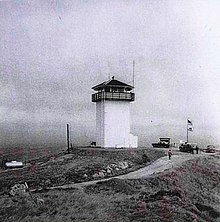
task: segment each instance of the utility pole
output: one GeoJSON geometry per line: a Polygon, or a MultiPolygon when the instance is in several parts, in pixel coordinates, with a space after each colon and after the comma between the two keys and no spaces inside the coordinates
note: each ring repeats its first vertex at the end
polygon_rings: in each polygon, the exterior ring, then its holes
{"type": "Polygon", "coordinates": [[[68,154],[70,153],[70,149],[69,144],[70,146],[69,137],[69,124],[67,124],[67,142],[68,154]]]}
{"type": "Polygon", "coordinates": [[[135,67],[135,60],[133,60],[133,88],[135,83],[134,81],[134,77],[135,71],[134,73],[135,69],[134,71],[135,67]]]}
{"type": "MultiPolygon", "coordinates": [[[[188,143],[188,122],[187,122],[187,141],[186,141],[188,143]]],[[[188,120],[187,120],[188,121],[188,120]]]]}

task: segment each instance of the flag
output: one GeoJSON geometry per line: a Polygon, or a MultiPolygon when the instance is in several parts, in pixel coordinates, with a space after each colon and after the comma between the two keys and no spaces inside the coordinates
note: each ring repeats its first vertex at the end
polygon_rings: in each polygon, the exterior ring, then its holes
{"type": "Polygon", "coordinates": [[[191,120],[189,119],[187,119],[187,130],[192,132],[193,130],[193,125],[191,120]]]}
{"type": "Polygon", "coordinates": [[[192,126],[188,126],[188,131],[192,131],[191,132],[193,131],[193,127],[192,126]]]}
{"type": "Polygon", "coordinates": [[[192,122],[189,118],[187,121],[188,125],[192,125],[192,122]]]}

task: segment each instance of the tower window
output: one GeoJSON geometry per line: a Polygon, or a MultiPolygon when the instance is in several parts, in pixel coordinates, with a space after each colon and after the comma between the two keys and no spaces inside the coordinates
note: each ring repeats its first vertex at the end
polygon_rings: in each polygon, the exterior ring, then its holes
{"type": "Polygon", "coordinates": [[[119,93],[120,92],[124,92],[124,88],[118,88],[119,93]]]}

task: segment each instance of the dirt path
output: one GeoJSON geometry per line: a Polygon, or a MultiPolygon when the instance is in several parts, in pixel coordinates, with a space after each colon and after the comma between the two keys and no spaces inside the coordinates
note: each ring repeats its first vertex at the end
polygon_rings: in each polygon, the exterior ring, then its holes
{"type": "Polygon", "coordinates": [[[101,181],[105,181],[109,180],[113,178],[124,179],[131,179],[146,178],[150,176],[151,175],[156,174],[162,172],[167,169],[175,168],[179,166],[183,163],[188,160],[193,159],[200,157],[204,157],[208,155],[201,154],[195,155],[197,154],[191,155],[193,154],[186,154],[182,155],[173,155],[170,161],[167,156],[160,158],[151,164],[147,166],[133,172],[131,172],[127,174],[99,180],[89,181],[80,183],[70,184],[54,187],[49,188],[52,189],[64,189],[77,188],[81,189],[86,186],[94,184],[101,181]]]}

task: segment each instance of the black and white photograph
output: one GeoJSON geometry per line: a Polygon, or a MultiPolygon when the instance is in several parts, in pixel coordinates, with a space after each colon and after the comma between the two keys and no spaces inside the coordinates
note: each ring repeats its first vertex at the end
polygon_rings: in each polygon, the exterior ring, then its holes
{"type": "Polygon", "coordinates": [[[220,222],[220,0],[32,0],[0,0],[0,222],[190,222],[220,222]]]}

